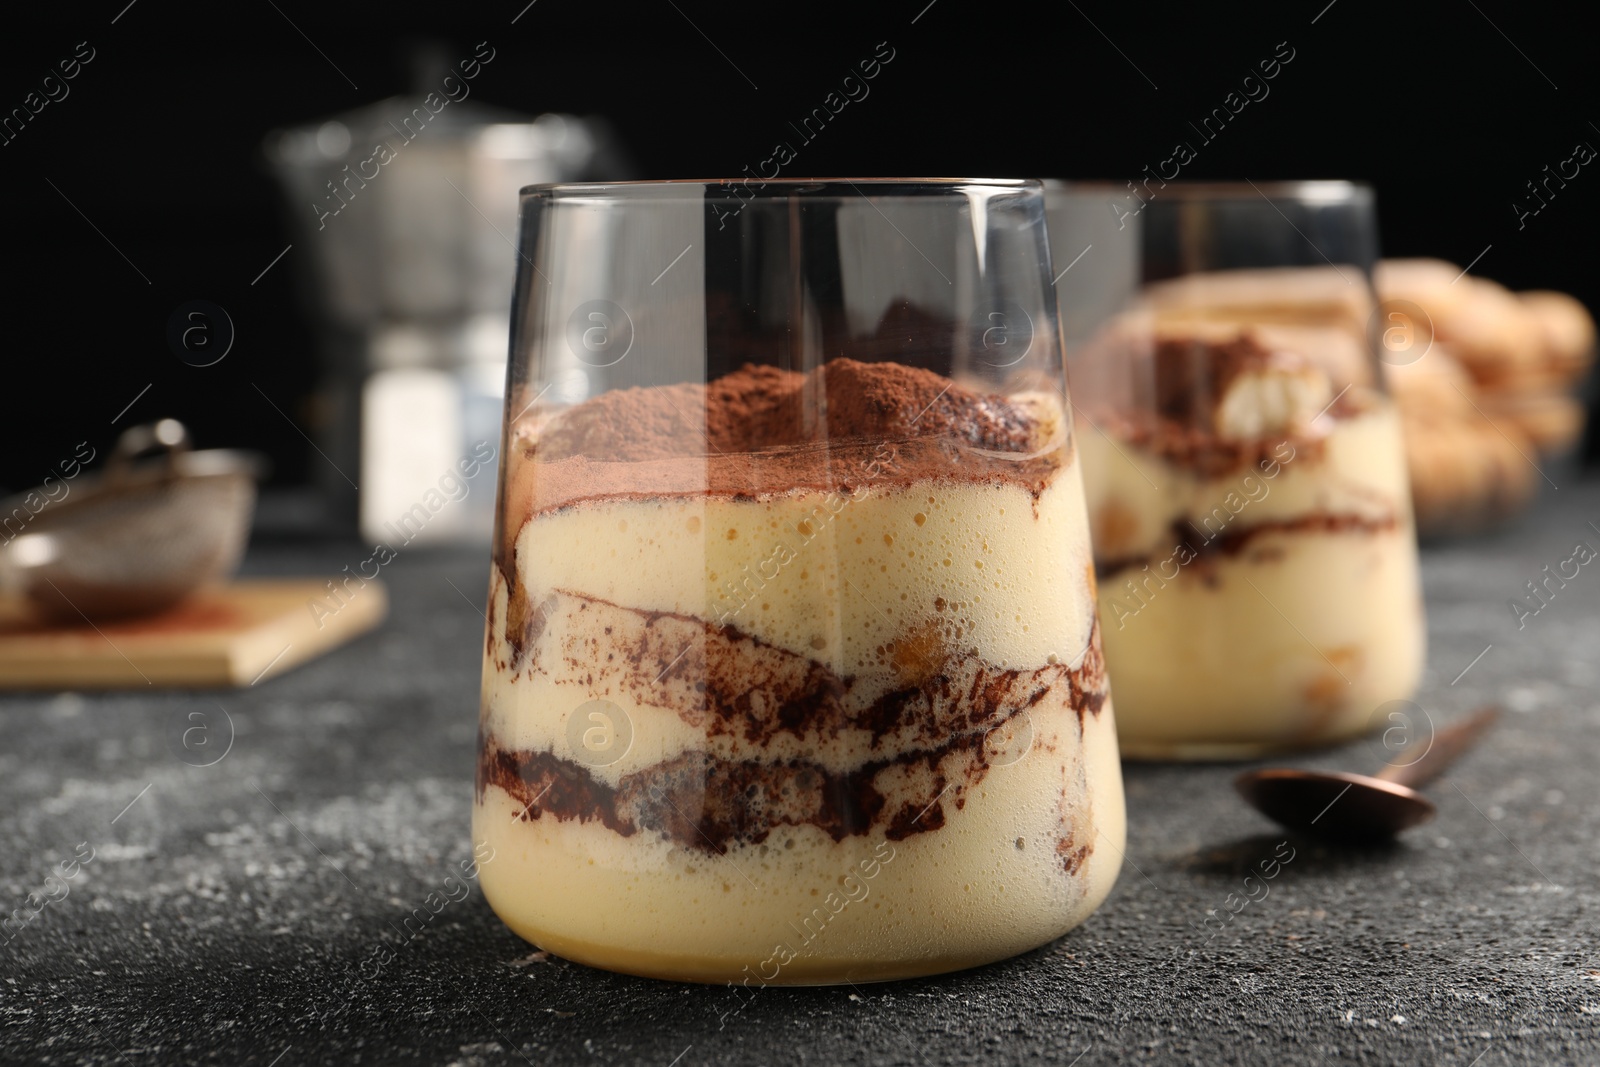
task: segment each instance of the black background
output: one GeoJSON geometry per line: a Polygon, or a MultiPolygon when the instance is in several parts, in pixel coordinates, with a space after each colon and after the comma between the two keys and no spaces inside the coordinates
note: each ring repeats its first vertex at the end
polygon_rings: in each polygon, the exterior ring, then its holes
{"type": "Polygon", "coordinates": [[[1385,254],[1444,256],[1478,272],[1517,288],[1561,288],[1600,306],[1600,273],[1591,243],[1600,178],[1591,164],[1520,230],[1511,203],[1581,140],[1599,146],[1592,38],[1570,9],[1484,0],[1414,6],[1351,0],[1163,7],[1093,0],[1045,5],[943,0],[844,6],[715,5],[696,0],[605,7],[564,0],[483,4],[347,4],[254,0],[229,5],[116,0],[8,11],[0,44],[0,111],[9,112],[85,40],[96,58],[1,151],[7,381],[0,487],[35,485],[83,439],[103,450],[127,424],[172,414],[188,422],[202,446],[245,445],[269,452],[278,484],[308,481],[319,459],[285,415],[312,429],[313,337],[294,300],[298,247],[253,286],[251,282],[292,239],[287,216],[258,152],[262,135],[407,90],[409,49],[431,40],[464,57],[486,40],[496,57],[474,84],[474,99],[530,113],[552,110],[608,117],[646,178],[732,176],[764,159],[789,128],[886,40],[895,53],[863,101],[846,107],[784,174],[1051,176],[1128,180],[1167,157],[1179,139],[1282,42],[1296,52],[1261,102],[1250,104],[1183,172],[1183,178],[1354,178],[1376,185],[1385,254]],[[238,335],[227,359],[207,369],[184,365],[165,343],[169,315],[189,299],[210,300],[228,310],[238,335]],[[151,387],[116,426],[111,421],[148,383],[151,387]]]}

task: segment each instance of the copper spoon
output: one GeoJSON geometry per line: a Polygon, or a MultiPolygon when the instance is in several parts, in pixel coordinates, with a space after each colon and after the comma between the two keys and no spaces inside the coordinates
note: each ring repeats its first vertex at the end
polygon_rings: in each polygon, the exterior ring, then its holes
{"type": "Polygon", "coordinates": [[[1499,714],[1499,708],[1491,705],[1481,708],[1466,718],[1436,732],[1421,757],[1402,764],[1391,763],[1373,776],[1339,772],[1326,772],[1289,768],[1265,768],[1246,772],[1235,778],[1235,787],[1248,803],[1288,829],[1348,841],[1378,841],[1433,819],[1437,807],[1416,789],[1432,780],[1471,748],[1499,714]]]}

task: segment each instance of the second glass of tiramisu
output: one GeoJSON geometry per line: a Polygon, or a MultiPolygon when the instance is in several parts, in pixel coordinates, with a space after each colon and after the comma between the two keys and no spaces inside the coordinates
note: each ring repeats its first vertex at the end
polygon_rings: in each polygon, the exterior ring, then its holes
{"type": "Polygon", "coordinates": [[[1422,670],[1425,631],[1400,420],[1383,384],[1377,340],[1390,313],[1372,296],[1371,271],[1377,252],[1371,189],[1345,182],[1218,185],[1152,180],[1132,183],[1051,185],[1050,220],[1057,261],[1067,265],[1058,282],[1089,505],[1108,667],[1116,687],[1122,752],[1135,758],[1233,759],[1340,740],[1368,730],[1386,703],[1411,697],[1422,670]]]}
{"type": "Polygon", "coordinates": [[[994,961],[1046,943],[1086,918],[1106,896],[1119,869],[1125,822],[1116,737],[1099,640],[1087,515],[1065,387],[1040,184],[1014,181],[753,181],[543,186],[525,189],[496,541],[485,648],[474,830],[485,897],[511,929],[545,949],[590,965],[652,977],[735,984],[864,982],[928,974],[994,961]]]}

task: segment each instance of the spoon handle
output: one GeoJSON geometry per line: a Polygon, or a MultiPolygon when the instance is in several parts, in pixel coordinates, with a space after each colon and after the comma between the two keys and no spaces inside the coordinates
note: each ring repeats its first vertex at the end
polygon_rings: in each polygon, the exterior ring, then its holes
{"type": "MultiPolygon", "coordinates": [[[[1483,733],[1499,715],[1500,709],[1494,705],[1485,705],[1464,719],[1436,732],[1421,757],[1407,763],[1386,765],[1374,777],[1410,788],[1417,788],[1436,778],[1474,745],[1483,733]]],[[[1403,750],[1400,758],[1406,758],[1403,750]]]]}

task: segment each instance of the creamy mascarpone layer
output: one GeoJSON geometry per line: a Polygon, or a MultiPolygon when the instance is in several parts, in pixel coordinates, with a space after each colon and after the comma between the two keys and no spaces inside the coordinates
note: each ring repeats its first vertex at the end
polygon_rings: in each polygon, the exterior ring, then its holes
{"type": "Polygon", "coordinates": [[[1075,715],[1035,716],[1033,744],[1017,763],[992,768],[958,810],[946,802],[943,827],[897,841],[852,836],[836,843],[814,826],[786,827],[759,846],[731,848],[724,857],[680,848],[658,840],[618,836],[599,824],[554,820],[520,821],[508,795],[491,788],[474,811],[473,839],[493,846],[495,859],[480,868],[480,884],[494,911],[519,935],[568,958],[597,967],[676,980],[765,984],[871,981],[942,972],[999,960],[1045,943],[1083,920],[1104,900],[1116,878],[1125,842],[1121,776],[1110,704],[1086,719],[1081,741],[1075,715]],[[1064,819],[1092,848],[1069,877],[1057,847],[1064,819]]]}
{"type": "Polygon", "coordinates": [[[1114,605],[1112,579],[1107,580],[1102,609],[1108,620],[1103,632],[1108,667],[1116,688],[1123,750],[1136,757],[1172,758],[1188,747],[1196,755],[1222,756],[1259,747],[1289,747],[1325,742],[1366,732],[1380,704],[1410,697],[1419,681],[1424,657],[1424,629],[1415,553],[1409,529],[1374,533],[1328,534],[1306,532],[1263,535],[1246,555],[1218,561],[1205,579],[1187,575],[1146,593],[1142,607],[1126,594],[1114,605]],[[1137,613],[1111,623],[1116,608],[1135,603],[1137,613]]]}
{"type": "Polygon", "coordinates": [[[1381,704],[1413,694],[1423,668],[1425,628],[1398,416],[1389,405],[1327,424],[1319,447],[1284,445],[1275,462],[1208,479],[1087,429],[1080,436],[1102,577],[1099,593],[1106,656],[1118,699],[1123,753],[1153,758],[1230,756],[1266,749],[1324,742],[1363,732],[1381,704]],[[1197,556],[1177,549],[1181,538],[1197,556]]]}
{"type": "MultiPolygon", "coordinates": [[[[674,612],[732,625],[745,633],[849,675],[879,668],[877,648],[934,610],[936,600],[967,604],[972,627],[964,639],[997,666],[1046,663],[1051,657],[1072,658],[1082,649],[1094,615],[1087,566],[1091,554],[1082,503],[1082,473],[1062,441],[1066,430],[1049,430],[1062,464],[1037,495],[1023,482],[1001,477],[968,481],[955,466],[950,477],[918,482],[914,491],[892,485],[893,468],[876,481],[868,464],[839,471],[853,492],[758,493],[744,500],[676,488],[657,498],[596,500],[540,515],[524,525],[515,545],[520,576],[534,601],[542,591],[565,588],[634,608],[674,612]]],[[[1035,398],[1034,413],[1044,419],[1043,402],[1035,398]]]]}
{"type": "Polygon", "coordinates": [[[1409,525],[1409,494],[1398,413],[1386,402],[1359,415],[1337,420],[1324,416],[1317,425],[1318,438],[1284,441],[1268,450],[1259,462],[1208,478],[1123,441],[1114,441],[1090,425],[1080,426],[1079,441],[1097,563],[1149,556],[1168,557],[1176,543],[1172,530],[1174,522],[1194,522],[1190,535],[1201,538],[1271,522],[1294,521],[1313,514],[1350,516],[1409,525]]]}
{"type": "MultiPolygon", "coordinates": [[[[1014,484],[922,484],[910,491],[867,491],[832,513],[823,494],[805,493],[755,503],[705,498],[601,502],[550,513],[526,524],[516,556],[532,604],[560,589],[637,610],[666,612],[723,624],[852,679],[871,697],[909,682],[950,657],[970,652],[997,668],[1028,668],[1081,662],[1094,621],[1094,585],[1078,469],[1071,464],[1036,497],[1014,484]],[[793,555],[787,564],[763,566],[780,546],[793,555]]],[[[706,734],[675,715],[637,715],[636,694],[590,680],[595,671],[584,662],[541,661],[542,670],[519,670],[501,627],[494,627],[484,682],[486,725],[506,748],[539,750],[567,744],[567,714],[591,698],[616,702],[632,719],[633,747],[626,756],[593,772],[609,782],[685,750],[707,748],[706,734]]],[[[697,681],[665,664],[657,704],[671,706],[697,681]]],[[[819,753],[841,767],[865,753],[848,735],[819,753]]],[[[583,622],[558,609],[549,622],[551,644],[566,644],[566,630],[583,622]]],[[[496,574],[491,619],[506,619],[508,590],[496,574]]],[[[704,640],[690,624],[681,651],[691,659],[704,640]]]]}

